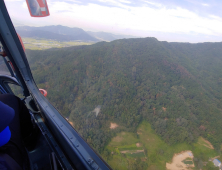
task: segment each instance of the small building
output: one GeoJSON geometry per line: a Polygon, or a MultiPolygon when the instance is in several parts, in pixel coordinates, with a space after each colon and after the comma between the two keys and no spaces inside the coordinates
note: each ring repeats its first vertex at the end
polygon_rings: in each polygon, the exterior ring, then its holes
{"type": "Polygon", "coordinates": [[[213,162],[216,167],[220,167],[221,166],[221,162],[217,159],[214,159],[213,162]]]}

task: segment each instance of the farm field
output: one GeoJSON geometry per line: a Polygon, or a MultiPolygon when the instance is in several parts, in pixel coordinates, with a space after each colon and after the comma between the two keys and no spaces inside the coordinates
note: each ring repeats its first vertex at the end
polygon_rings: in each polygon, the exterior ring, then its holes
{"type": "Polygon", "coordinates": [[[26,38],[22,38],[22,40],[26,49],[37,50],[42,50],[52,48],[58,48],[74,46],[83,45],[90,45],[94,43],[86,42],[71,41],[69,42],[61,42],[53,40],[42,39],[26,38]]]}
{"type": "Polygon", "coordinates": [[[112,139],[108,145],[105,150],[110,153],[102,155],[111,166],[114,169],[132,169],[161,170],[166,170],[166,163],[172,163],[173,159],[175,155],[184,155],[184,157],[180,161],[181,164],[189,166],[191,164],[190,169],[199,169],[196,167],[191,167],[198,164],[198,158],[200,157],[205,161],[203,167],[205,169],[210,166],[213,166],[209,159],[215,157],[219,155],[212,147],[211,149],[211,144],[207,141],[204,138],[200,137],[197,142],[191,145],[184,143],[178,144],[171,146],[167,144],[157,135],[148,122],[143,121],[137,129],[137,133],[126,132],[122,132],[112,139]],[[193,161],[193,157],[197,157],[197,160],[193,161]],[[187,154],[191,156],[185,156],[187,154]]]}

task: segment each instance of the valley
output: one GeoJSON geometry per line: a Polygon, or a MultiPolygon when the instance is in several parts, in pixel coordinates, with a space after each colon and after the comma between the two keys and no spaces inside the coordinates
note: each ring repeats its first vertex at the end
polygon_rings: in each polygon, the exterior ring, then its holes
{"type": "Polygon", "coordinates": [[[52,40],[42,39],[26,38],[22,38],[23,44],[24,42],[25,49],[37,50],[41,50],[53,48],[59,48],[75,46],[82,45],[90,45],[94,44],[89,42],[73,41],[63,42],[52,40]]]}

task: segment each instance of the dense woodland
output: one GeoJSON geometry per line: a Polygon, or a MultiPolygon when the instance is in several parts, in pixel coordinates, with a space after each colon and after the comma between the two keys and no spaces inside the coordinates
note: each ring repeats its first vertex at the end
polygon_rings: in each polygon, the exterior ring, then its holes
{"type": "Polygon", "coordinates": [[[219,152],[222,141],[222,43],[201,43],[197,44],[161,42],[154,38],[144,38],[142,39],[127,39],[117,40],[110,42],[102,42],[89,46],[70,47],[61,49],[52,49],[41,51],[37,51],[27,50],[26,52],[29,63],[36,82],[39,87],[48,90],[48,98],[61,113],[72,122],[75,129],[100,153],[104,152],[104,148],[116,133],[122,131],[128,131],[135,132],[137,127],[142,120],[147,120],[155,131],[166,142],[171,145],[183,142],[194,143],[200,135],[208,139],[219,152]],[[114,122],[118,124],[118,128],[112,130],[109,128],[110,122],[114,122]],[[97,117],[93,110],[99,105],[102,107],[97,117]]]}

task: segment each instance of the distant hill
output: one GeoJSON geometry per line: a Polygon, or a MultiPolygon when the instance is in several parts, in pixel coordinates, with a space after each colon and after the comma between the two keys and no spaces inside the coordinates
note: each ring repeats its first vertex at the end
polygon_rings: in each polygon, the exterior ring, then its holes
{"type": "Polygon", "coordinates": [[[130,38],[136,38],[138,37],[127,35],[116,35],[111,33],[103,32],[95,32],[87,31],[87,32],[80,28],[72,28],[64,26],[58,25],[56,26],[52,26],[36,27],[24,26],[20,26],[16,27],[16,31],[23,37],[36,38],[51,39],[59,41],[78,41],[76,40],[83,41],[89,41],[93,42],[104,41],[111,41],[119,39],[130,38]]]}
{"type": "Polygon", "coordinates": [[[138,38],[138,37],[127,35],[116,35],[111,33],[103,32],[95,32],[87,31],[88,34],[95,37],[96,38],[100,40],[107,41],[112,41],[117,39],[132,38],[138,38]]]}
{"type": "Polygon", "coordinates": [[[58,25],[56,26],[50,26],[38,27],[22,26],[16,27],[16,30],[20,35],[22,37],[36,38],[40,38],[51,39],[59,41],[78,41],[76,40],[83,41],[95,41],[93,42],[99,41],[99,40],[90,35],[86,32],[83,30],[79,28],[72,28],[64,26],[58,25]]]}

